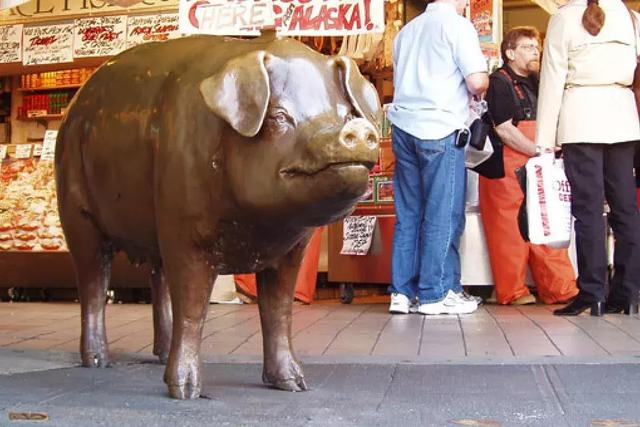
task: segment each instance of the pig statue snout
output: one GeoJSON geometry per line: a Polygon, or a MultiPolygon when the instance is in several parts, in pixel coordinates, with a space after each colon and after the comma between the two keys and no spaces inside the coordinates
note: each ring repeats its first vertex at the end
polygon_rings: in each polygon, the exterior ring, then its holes
{"type": "Polygon", "coordinates": [[[375,128],[368,120],[361,118],[349,120],[342,129],[339,135],[339,143],[350,149],[357,150],[361,150],[365,153],[370,152],[377,154],[378,146],[378,134],[375,128]]]}

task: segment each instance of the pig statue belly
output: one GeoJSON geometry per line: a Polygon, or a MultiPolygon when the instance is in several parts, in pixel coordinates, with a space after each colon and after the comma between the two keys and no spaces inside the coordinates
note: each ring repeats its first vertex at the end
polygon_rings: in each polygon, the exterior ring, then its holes
{"type": "Polygon", "coordinates": [[[124,52],[101,67],[77,94],[60,129],[56,148],[56,179],[61,220],[77,275],[82,317],[81,352],[84,367],[104,367],[109,362],[105,326],[105,297],[113,254],[123,250],[133,262],[151,262],[154,324],[154,353],[167,363],[165,377],[171,397],[183,399],[199,397],[201,388],[200,343],[211,288],[218,274],[257,272],[259,310],[262,324],[264,360],[263,381],[277,388],[294,391],[306,390],[302,369],[291,348],[291,312],[296,275],[312,228],[347,216],[367,188],[368,172],[377,159],[380,107],[375,88],[363,78],[350,58],[321,56],[297,41],[266,36],[251,40],[231,40],[207,35],[139,46],[124,52]]]}

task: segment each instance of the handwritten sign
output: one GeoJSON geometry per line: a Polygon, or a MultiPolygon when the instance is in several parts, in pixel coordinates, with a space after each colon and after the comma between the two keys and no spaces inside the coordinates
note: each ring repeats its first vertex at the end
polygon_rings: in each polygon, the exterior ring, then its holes
{"type": "Polygon", "coordinates": [[[56,142],[58,131],[56,130],[46,130],[45,133],[42,147],[41,160],[44,161],[53,161],[55,156],[55,152],[56,142]]]}
{"type": "Polygon", "coordinates": [[[2,144],[1,146],[0,144],[0,160],[4,160],[7,156],[7,146],[6,144],[2,144]]]}
{"type": "Polygon", "coordinates": [[[336,35],[345,35],[371,33],[383,33],[385,28],[384,17],[384,0],[274,0],[275,24],[279,34],[291,36],[336,35]]]}
{"type": "Polygon", "coordinates": [[[29,158],[31,157],[32,149],[32,145],[30,144],[17,144],[15,149],[15,153],[14,157],[17,159],[24,159],[29,158]]]}
{"type": "Polygon", "coordinates": [[[371,245],[373,234],[377,220],[377,216],[349,216],[343,220],[343,244],[340,255],[366,255],[371,245]]]}
{"type": "Polygon", "coordinates": [[[23,31],[23,65],[32,65],[71,62],[73,59],[73,23],[67,24],[49,25],[25,27],[23,31]]]}
{"type": "Polygon", "coordinates": [[[179,14],[162,14],[160,15],[129,16],[127,23],[127,47],[131,47],[148,42],[163,41],[180,37],[179,26],[179,14]]]}
{"type": "Polygon", "coordinates": [[[74,58],[84,57],[109,56],[117,54],[125,48],[127,31],[126,32],[127,17],[123,15],[119,16],[108,16],[79,19],[75,20],[74,41],[74,58]]]}
{"type": "Polygon", "coordinates": [[[367,33],[384,33],[384,0],[181,0],[179,10],[179,24],[180,32],[188,34],[249,35],[258,34],[260,29],[274,24],[280,35],[343,35],[367,33]]]}
{"type": "Polygon", "coordinates": [[[181,0],[179,8],[179,25],[181,33],[190,34],[244,35],[258,35],[261,28],[274,25],[273,12],[273,1],[266,0],[181,0]]]}
{"type": "Polygon", "coordinates": [[[9,63],[20,62],[22,59],[22,37],[23,25],[14,25],[12,26],[0,26],[0,63],[9,63]]]}

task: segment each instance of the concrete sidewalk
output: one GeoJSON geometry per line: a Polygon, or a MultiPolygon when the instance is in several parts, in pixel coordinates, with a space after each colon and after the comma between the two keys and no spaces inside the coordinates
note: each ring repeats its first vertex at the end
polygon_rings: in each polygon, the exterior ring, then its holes
{"type": "Polygon", "coordinates": [[[39,425],[72,427],[79,426],[193,426],[216,425],[241,426],[586,426],[640,426],[640,363],[573,364],[569,363],[491,364],[487,360],[473,364],[443,363],[407,363],[378,359],[371,363],[325,363],[313,358],[303,360],[311,391],[304,393],[289,393],[267,388],[260,383],[261,364],[238,360],[233,363],[207,363],[204,367],[203,398],[192,401],[179,401],[168,398],[162,378],[164,368],[150,358],[134,354],[120,354],[110,369],[86,369],[77,367],[78,360],[75,354],[0,349],[0,401],[0,425],[15,426],[39,425]],[[10,414],[45,413],[48,420],[39,422],[11,421],[10,414]]]}

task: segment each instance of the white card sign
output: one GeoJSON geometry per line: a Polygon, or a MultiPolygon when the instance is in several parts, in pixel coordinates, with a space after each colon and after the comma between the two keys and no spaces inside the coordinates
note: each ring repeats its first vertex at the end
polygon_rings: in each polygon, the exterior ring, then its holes
{"type": "Polygon", "coordinates": [[[349,216],[343,220],[343,246],[340,255],[366,255],[370,248],[377,220],[377,216],[349,216]]]}
{"type": "Polygon", "coordinates": [[[15,153],[14,157],[17,159],[24,159],[29,158],[31,157],[32,149],[32,145],[30,144],[17,144],[15,149],[15,153]]]}
{"type": "Polygon", "coordinates": [[[33,144],[33,156],[36,157],[40,157],[42,153],[42,150],[43,144],[37,143],[35,144],[33,144]]]}
{"type": "Polygon", "coordinates": [[[129,16],[127,22],[127,47],[132,47],[143,43],[159,41],[163,41],[180,37],[178,22],[178,14],[160,14],[162,15],[129,16]]]}
{"type": "Polygon", "coordinates": [[[46,130],[45,133],[43,143],[41,156],[41,160],[46,161],[53,161],[55,156],[55,152],[56,142],[58,131],[56,130],[46,130]]]}
{"type": "Polygon", "coordinates": [[[0,160],[4,160],[7,156],[7,145],[5,144],[1,144],[0,147],[0,160]]]}
{"type": "Polygon", "coordinates": [[[0,26],[0,63],[11,63],[20,62],[22,59],[22,35],[23,27],[20,23],[19,25],[5,26],[0,26]]]}
{"type": "Polygon", "coordinates": [[[33,65],[70,62],[73,61],[73,23],[68,24],[48,25],[25,27],[23,30],[23,65],[33,65]]]}
{"type": "Polygon", "coordinates": [[[126,44],[127,26],[127,17],[123,15],[118,16],[105,16],[79,19],[75,20],[74,39],[74,46],[73,53],[75,58],[84,57],[112,56],[125,49],[126,44]]]}

